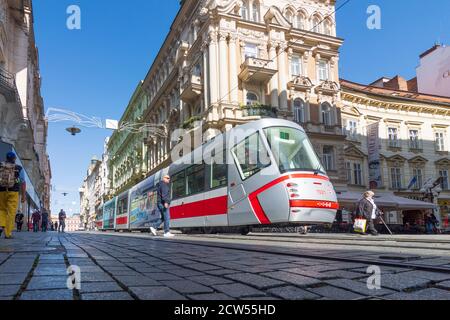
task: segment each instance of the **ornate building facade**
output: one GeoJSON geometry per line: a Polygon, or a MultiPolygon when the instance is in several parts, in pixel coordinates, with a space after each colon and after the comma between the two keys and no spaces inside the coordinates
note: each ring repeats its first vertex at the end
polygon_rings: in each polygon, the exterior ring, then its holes
{"type": "Polygon", "coordinates": [[[27,174],[29,193],[29,204],[35,207],[50,208],[50,186],[51,174],[49,158],[46,150],[48,125],[44,117],[44,104],[40,93],[41,81],[39,70],[39,56],[35,43],[33,23],[33,12],[31,0],[0,0],[0,142],[9,146],[17,152],[19,159],[27,174]]]}
{"type": "Polygon", "coordinates": [[[340,108],[339,75],[338,64],[340,47],[344,41],[335,36],[335,0],[238,0],[208,1],[185,0],[182,4],[163,45],[144,81],[143,85],[149,99],[144,115],[145,122],[164,125],[167,135],[166,139],[149,135],[145,140],[148,148],[146,152],[147,173],[151,174],[170,163],[169,155],[173,144],[170,138],[173,131],[179,128],[194,129],[194,123],[201,120],[202,130],[208,138],[216,135],[218,130],[223,132],[243,123],[266,117],[277,117],[297,121],[306,129],[336,188],[345,189],[344,145],[345,137],[342,133],[340,108]]]}
{"type": "MultiPolygon", "coordinates": [[[[363,192],[369,188],[368,137],[368,128],[374,125],[377,129],[380,147],[381,184],[374,190],[377,192],[392,193],[400,196],[422,200],[427,196],[425,188],[427,181],[435,182],[441,177],[441,182],[434,199],[441,209],[441,220],[444,225],[448,224],[450,197],[450,98],[441,97],[394,89],[393,82],[402,80],[398,77],[387,81],[378,81],[369,86],[341,80],[342,110],[342,117],[344,132],[347,136],[345,155],[345,162],[349,191],[363,192]]],[[[388,215],[388,222],[403,224],[401,212],[388,215]]]]}

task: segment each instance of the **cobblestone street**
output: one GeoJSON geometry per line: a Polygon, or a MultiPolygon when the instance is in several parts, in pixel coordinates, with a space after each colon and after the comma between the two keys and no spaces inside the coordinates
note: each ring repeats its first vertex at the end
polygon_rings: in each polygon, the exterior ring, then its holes
{"type": "MultiPolygon", "coordinates": [[[[45,234],[19,233],[14,240],[0,240],[0,299],[5,300],[167,300],[277,299],[298,300],[337,299],[347,300],[368,299],[413,299],[450,300],[450,273],[418,270],[407,265],[407,258],[404,267],[381,266],[381,290],[369,290],[367,286],[367,268],[371,264],[295,256],[311,252],[311,248],[273,246],[274,253],[258,252],[257,244],[244,244],[236,240],[232,246],[229,242],[196,237],[180,236],[172,240],[153,238],[146,234],[89,234],[85,233],[63,234],[51,233],[45,234]],[[81,290],[67,289],[67,269],[70,265],[81,267],[81,290]]],[[[427,256],[418,263],[442,266],[443,271],[450,266],[450,257],[427,256]]],[[[357,255],[360,251],[351,248],[344,251],[333,251],[341,256],[357,255]]],[[[315,253],[331,254],[332,250],[323,247],[322,251],[314,249],[315,253]]]]}

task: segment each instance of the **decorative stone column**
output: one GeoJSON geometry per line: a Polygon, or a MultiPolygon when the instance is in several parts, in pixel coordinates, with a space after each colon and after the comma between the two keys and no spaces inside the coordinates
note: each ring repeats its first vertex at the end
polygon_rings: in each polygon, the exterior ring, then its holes
{"type": "MultiPolygon", "coordinates": [[[[270,82],[270,87],[271,103],[272,107],[278,107],[279,105],[278,92],[278,76],[279,72],[273,76],[270,82]]],[[[275,69],[278,69],[277,54],[276,49],[278,45],[275,41],[271,41],[269,45],[270,45],[269,52],[269,60],[271,60],[272,67],[275,69]]]]}
{"type": "Polygon", "coordinates": [[[237,45],[236,47],[238,37],[237,34],[230,34],[229,49],[230,75],[229,73],[230,79],[230,100],[232,103],[237,105],[239,103],[238,92],[239,90],[238,86],[239,84],[238,79],[238,75],[237,54],[237,45]]]}
{"type": "Polygon", "coordinates": [[[229,91],[228,74],[229,70],[228,61],[228,47],[227,43],[228,33],[226,32],[220,32],[219,37],[219,60],[220,84],[220,88],[219,93],[220,91],[219,102],[229,102],[229,91]]]}
{"type": "Polygon", "coordinates": [[[218,95],[219,95],[217,83],[218,83],[217,66],[218,62],[217,55],[217,48],[218,44],[217,41],[217,32],[211,31],[209,34],[209,76],[210,94],[211,104],[216,104],[218,100],[218,95]]]}
{"type": "Polygon", "coordinates": [[[278,65],[279,83],[280,105],[280,109],[285,110],[288,108],[288,102],[287,81],[287,70],[286,66],[287,58],[286,50],[287,46],[286,44],[281,44],[279,50],[278,65]]]}
{"type": "Polygon", "coordinates": [[[204,111],[208,108],[210,103],[209,98],[209,80],[208,59],[208,41],[204,41],[202,45],[201,49],[203,56],[203,71],[202,69],[203,79],[204,107],[204,111]]]}

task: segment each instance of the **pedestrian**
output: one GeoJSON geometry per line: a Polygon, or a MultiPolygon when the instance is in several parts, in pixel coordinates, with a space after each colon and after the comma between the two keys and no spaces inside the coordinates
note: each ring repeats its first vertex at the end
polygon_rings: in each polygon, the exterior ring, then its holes
{"type": "Polygon", "coordinates": [[[48,220],[49,216],[48,212],[44,209],[42,213],[42,217],[41,228],[42,232],[47,232],[48,224],[48,220]]]}
{"type": "Polygon", "coordinates": [[[64,233],[65,231],[65,226],[66,214],[64,210],[62,208],[58,215],[59,223],[59,227],[58,232],[60,232],[64,233]]]}
{"type": "Polygon", "coordinates": [[[426,230],[427,234],[434,234],[436,233],[437,225],[437,221],[438,223],[436,216],[432,213],[428,212],[425,217],[425,222],[426,230]]]}
{"type": "Polygon", "coordinates": [[[41,215],[39,211],[39,210],[36,209],[33,213],[32,215],[33,231],[35,233],[39,231],[39,224],[41,220],[41,215]]]}
{"type": "Polygon", "coordinates": [[[16,224],[16,228],[19,233],[20,231],[21,233],[23,224],[24,216],[24,215],[19,211],[16,215],[15,220],[16,224]]]}
{"type": "Polygon", "coordinates": [[[19,204],[19,192],[22,204],[26,201],[26,186],[24,169],[16,163],[17,156],[12,152],[6,153],[6,162],[0,163],[0,236],[4,230],[5,232],[5,239],[12,239],[12,233],[14,226],[15,218],[19,204]]]}
{"type": "Polygon", "coordinates": [[[59,232],[58,226],[58,222],[56,221],[55,220],[54,227],[54,231],[58,231],[59,232]]]}
{"type": "Polygon", "coordinates": [[[358,217],[364,217],[367,221],[367,228],[370,233],[374,236],[378,236],[378,233],[374,225],[374,220],[379,216],[383,214],[383,212],[379,210],[373,199],[374,195],[375,195],[373,191],[368,191],[363,194],[363,198],[359,201],[358,206],[358,214],[357,212],[358,217]]]}
{"type": "Polygon", "coordinates": [[[155,237],[157,234],[157,230],[163,222],[164,224],[164,237],[170,238],[174,236],[170,231],[170,205],[171,201],[170,194],[170,175],[165,175],[161,183],[157,187],[157,207],[160,212],[160,218],[150,227],[150,231],[155,237]]]}

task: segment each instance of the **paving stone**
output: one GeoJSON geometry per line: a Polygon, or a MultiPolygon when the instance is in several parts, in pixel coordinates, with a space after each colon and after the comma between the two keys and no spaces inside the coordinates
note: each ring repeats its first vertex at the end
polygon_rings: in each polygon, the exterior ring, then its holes
{"type": "Polygon", "coordinates": [[[383,298],[393,300],[450,300],[450,291],[443,290],[434,288],[430,288],[422,290],[411,293],[407,293],[403,292],[397,293],[383,297],[383,298]]]}
{"type": "Polygon", "coordinates": [[[262,276],[266,276],[272,278],[286,282],[302,287],[309,286],[317,284],[322,282],[320,280],[291,273],[283,271],[279,271],[275,272],[263,273],[262,276]]]}
{"type": "Polygon", "coordinates": [[[114,276],[143,276],[140,273],[130,269],[128,270],[116,270],[108,271],[114,276]]]}
{"type": "Polygon", "coordinates": [[[14,274],[0,274],[0,285],[6,285],[21,284],[24,282],[28,275],[27,273],[18,273],[14,274]]]}
{"type": "Polygon", "coordinates": [[[363,274],[356,272],[349,271],[343,270],[333,270],[335,271],[330,271],[326,272],[327,276],[332,277],[342,278],[349,279],[360,279],[360,278],[368,276],[368,274],[363,274]]]}
{"type": "MultiPolygon", "coordinates": [[[[381,270],[381,274],[390,274],[406,272],[410,271],[412,270],[407,268],[395,267],[379,266],[381,270]]],[[[365,268],[359,268],[348,270],[351,271],[358,272],[362,273],[367,274],[368,267],[363,267],[365,268]]]]}
{"type": "Polygon", "coordinates": [[[450,281],[443,281],[445,282],[441,282],[435,285],[437,287],[442,288],[448,290],[450,290],[450,281]]]}
{"type": "Polygon", "coordinates": [[[81,275],[81,281],[82,283],[89,282],[112,282],[113,280],[109,275],[104,272],[99,273],[97,272],[82,272],[81,275]]]}
{"type": "Polygon", "coordinates": [[[26,289],[29,290],[33,290],[56,289],[67,289],[67,278],[65,275],[64,277],[60,276],[33,276],[26,289]]]}
{"type": "Polygon", "coordinates": [[[309,288],[308,291],[310,291],[327,299],[338,300],[351,300],[360,299],[364,297],[364,296],[345,290],[330,286],[321,286],[323,287],[313,288],[309,288]]]}
{"type": "Polygon", "coordinates": [[[431,280],[419,278],[412,278],[406,273],[399,273],[397,274],[388,274],[382,275],[381,279],[381,283],[382,287],[383,287],[400,291],[416,288],[425,287],[431,282],[431,280]]]}
{"type": "Polygon", "coordinates": [[[156,287],[130,287],[129,289],[141,300],[186,300],[186,298],[175,291],[167,287],[158,286],[156,287]]]}
{"type": "Polygon", "coordinates": [[[199,271],[206,271],[219,269],[219,267],[207,264],[199,263],[194,263],[196,264],[192,264],[184,265],[184,267],[193,269],[199,271]]]}
{"type": "Polygon", "coordinates": [[[178,269],[171,270],[167,270],[168,273],[173,274],[177,276],[183,277],[198,276],[203,275],[203,273],[196,271],[182,268],[178,268],[178,269]]]}
{"type": "Polygon", "coordinates": [[[160,272],[153,272],[151,273],[143,273],[145,276],[149,278],[157,281],[166,280],[179,280],[183,279],[179,277],[168,273],[160,272]]]}
{"type": "MultiPolygon", "coordinates": [[[[284,269],[283,271],[297,274],[312,278],[321,279],[329,279],[334,277],[330,275],[330,272],[325,272],[321,273],[316,271],[306,269],[301,267],[297,267],[297,268],[284,269]]],[[[360,277],[362,276],[359,273],[360,277]]]]}
{"type": "Polygon", "coordinates": [[[290,286],[286,286],[288,287],[281,287],[275,288],[268,290],[268,294],[269,293],[286,300],[312,300],[320,298],[321,297],[317,295],[308,291],[296,287],[290,286]]]}
{"type": "Polygon", "coordinates": [[[106,292],[108,293],[102,292],[104,293],[90,293],[82,294],[81,297],[82,300],[97,300],[112,301],[133,300],[134,300],[131,295],[126,292],[106,292]]]}
{"type": "Polygon", "coordinates": [[[243,298],[253,296],[261,296],[265,294],[263,292],[246,285],[238,283],[233,283],[235,284],[213,285],[213,288],[229,296],[236,298],[243,298]]]}
{"type": "Polygon", "coordinates": [[[4,297],[0,296],[0,301],[10,301],[14,300],[14,296],[12,296],[4,297]]]}
{"type": "Polygon", "coordinates": [[[411,271],[413,272],[409,272],[402,274],[413,278],[415,277],[435,281],[439,281],[450,280],[450,274],[440,273],[435,272],[417,271],[411,271]]]}
{"type": "Polygon", "coordinates": [[[231,280],[219,277],[209,275],[205,275],[203,276],[199,276],[189,277],[188,280],[192,280],[193,281],[204,285],[209,286],[217,284],[221,284],[234,283],[231,280]]]}
{"type": "Polygon", "coordinates": [[[211,294],[207,294],[189,295],[188,297],[193,300],[214,301],[225,300],[234,300],[234,299],[224,294],[220,293],[213,293],[211,294]]]}
{"type": "Polygon", "coordinates": [[[73,291],[71,290],[66,289],[64,290],[49,290],[27,291],[23,292],[21,296],[20,295],[20,300],[73,300],[73,291]]]}
{"type": "MultiPolygon", "coordinates": [[[[370,296],[380,296],[393,293],[393,291],[388,289],[372,290],[369,289],[366,282],[352,280],[344,279],[336,279],[334,280],[326,280],[325,282],[329,284],[337,287],[355,292],[363,295],[370,296]]],[[[384,286],[385,282],[382,277],[382,287],[384,286]]]]}
{"type": "Polygon", "coordinates": [[[137,286],[141,287],[148,286],[156,286],[160,285],[160,283],[154,280],[149,278],[142,275],[138,276],[115,276],[115,278],[126,286],[128,287],[137,286]]]}
{"type": "Polygon", "coordinates": [[[66,267],[62,268],[58,267],[52,268],[54,267],[39,267],[39,266],[33,271],[33,275],[36,276],[62,276],[67,275],[67,269],[66,267]]]}
{"type": "Polygon", "coordinates": [[[249,273],[239,273],[235,274],[232,274],[224,276],[229,279],[235,280],[255,287],[259,289],[265,289],[274,287],[279,286],[285,284],[285,282],[284,282],[270,278],[255,274],[249,273]]]}
{"type": "Polygon", "coordinates": [[[216,270],[206,271],[206,273],[213,275],[219,275],[217,276],[223,275],[235,273],[239,272],[235,270],[225,269],[218,269],[216,270]]]}
{"type": "Polygon", "coordinates": [[[92,282],[90,283],[82,283],[80,292],[83,293],[89,293],[108,292],[123,291],[123,289],[115,282],[92,282]]]}
{"type": "Polygon", "coordinates": [[[215,291],[210,288],[200,284],[194,282],[189,280],[179,280],[177,281],[163,281],[162,283],[167,286],[175,290],[184,294],[191,293],[207,293],[215,291]]]}
{"type": "Polygon", "coordinates": [[[16,284],[18,285],[0,285],[0,296],[9,297],[7,296],[12,296],[16,295],[19,290],[20,290],[21,286],[21,285],[16,284]]]}

